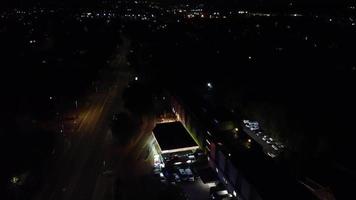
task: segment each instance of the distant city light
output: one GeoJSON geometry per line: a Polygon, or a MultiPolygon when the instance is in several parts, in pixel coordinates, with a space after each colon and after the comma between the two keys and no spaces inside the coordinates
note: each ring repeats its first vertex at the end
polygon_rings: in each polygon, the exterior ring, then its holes
{"type": "Polygon", "coordinates": [[[211,89],[213,88],[213,86],[211,82],[208,82],[207,85],[208,88],[211,89]]]}
{"type": "Polygon", "coordinates": [[[133,79],[136,81],[138,81],[138,77],[137,76],[133,79]]]}
{"type": "Polygon", "coordinates": [[[11,183],[16,184],[18,183],[20,179],[18,178],[20,177],[15,176],[11,178],[10,181],[11,183]]]}

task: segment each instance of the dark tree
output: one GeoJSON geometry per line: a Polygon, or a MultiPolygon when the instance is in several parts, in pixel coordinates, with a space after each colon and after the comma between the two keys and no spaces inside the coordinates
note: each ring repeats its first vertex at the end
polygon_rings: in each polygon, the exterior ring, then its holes
{"type": "Polygon", "coordinates": [[[135,121],[132,116],[128,113],[122,113],[114,114],[111,127],[113,136],[114,144],[122,145],[126,145],[133,136],[135,132],[135,121]]]}
{"type": "Polygon", "coordinates": [[[153,107],[152,93],[150,87],[140,84],[133,84],[125,90],[123,94],[124,104],[127,109],[135,115],[141,115],[152,114],[154,105],[153,107]]]}

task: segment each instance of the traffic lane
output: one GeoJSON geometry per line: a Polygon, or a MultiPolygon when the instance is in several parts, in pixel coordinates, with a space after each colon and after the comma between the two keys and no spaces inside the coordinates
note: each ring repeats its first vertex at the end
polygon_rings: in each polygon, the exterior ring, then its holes
{"type": "Polygon", "coordinates": [[[92,193],[87,191],[93,191],[97,179],[102,170],[103,155],[104,154],[103,150],[107,144],[105,142],[106,134],[100,134],[104,131],[101,130],[107,130],[109,129],[108,125],[105,125],[105,120],[107,115],[110,114],[109,110],[112,106],[112,100],[117,96],[116,92],[121,93],[125,84],[123,84],[119,91],[118,88],[112,91],[111,100],[105,99],[103,106],[99,111],[97,123],[100,125],[92,124],[92,127],[96,130],[91,130],[93,136],[90,140],[89,144],[86,147],[89,149],[83,151],[83,155],[80,157],[84,159],[84,161],[80,162],[82,166],[78,167],[78,171],[73,178],[70,186],[71,190],[67,192],[66,199],[89,199],[92,193]],[[105,106],[108,102],[109,106],[105,106]],[[104,123],[98,121],[103,121],[104,119],[104,123]],[[71,196],[73,192],[74,197],[71,196]],[[101,149],[97,148],[101,146],[101,149]]]}
{"type": "MultiPolygon", "coordinates": [[[[101,107],[99,103],[103,103],[104,93],[99,94],[101,95],[95,95],[91,98],[92,102],[88,110],[85,114],[83,124],[80,129],[77,133],[73,135],[72,140],[72,145],[69,151],[61,157],[52,169],[54,173],[48,172],[48,179],[44,185],[44,189],[40,193],[37,199],[63,199],[63,193],[67,192],[66,186],[68,185],[68,177],[72,177],[71,169],[79,164],[77,163],[73,162],[75,154],[79,154],[80,159],[82,153],[78,153],[81,148],[83,142],[87,143],[93,138],[89,138],[87,131],[82,131],[93,129],[90,127],[95,127],[94,123],[96,115],[99,120],[100,116],[101,115],[97,114],[99,110],[103,110],[103,104],[101,107]]],[[[127,86],[128,75],[122,73],[118,75],[118,81],[114,85],[113,89],[118,93],[122,93],[123,89],[127,86]]],[[[115,98],[115,91],[113,95],[115,98]]],[[[118,102],[121,104],[123,102],[118,102]]]]}
{"type": "Polygon", "coordinates": [[[80,157],[81,161],[82,160],[73,175],[69,186],[71,190],[67,192],[68,198],[66,199],[89,199],[94,186],[98,175],[102,170],[102,165],[104,150],[106,133],[107,135],[109,128],[103,122],[99,122],[106,118],[100,114],[104,111],[104,106],[99,112],[98,110],[100,116],[95,124],[92,125],[93,130],[91,136],[92,137],[89,141],[87,145],[82,148],[83,151],[80,157]],[[75,198],[70,197],[72,194],[76,196],[75,198]]]}
{"type": "Polygon", "coordinates": [[[99,145],[100,141],[101,140],[97,140],[96,136],[100,134],[101,125],[100,121],[105,117],[101,116],[104,114],[103,111],[111,95],[112,94],[107,94],[106,98],[98,98],[98,102],[96,106],[93,106],[92,113],[85,122],[83,126],[82,130],[80,130],[81,134],[78,139],[79,143],[73,151],[72,158],[68,162],[68,171],[69,175],[67,176],[69,180],[65,181],[67,185],[65,188],[69,188],[65,192],[65,199],[70,199],[70,197],[77,184],[77,183],[81,176],[81,173],[83,173],[83,168],[88,160],[90,155],[95,148],[99,145]]]}
{"type": "MultiPolygon", "coordinates": [[[[48,182],[45,187],[44,191],[42,195],[40,195],[39,199],[61,199],[65,191],[66,193],[66,187],[68,180],[66,179],[72,175],[72,168],[78,165],[76,161],[76,155],[80,151],[83,144],[87,143],[88,138],[82,137],[88,131],[80,130],[70,139],[72,144],[68,152],[62,156],[54,166],[53,173],[49,172],[50,174],[48,182]]],[[[102,102],[103,96],[104,95],[100,95],[100,98],[95,98],[95,103],[92,104],[87,112],[87,116],[83,122],[85,130],[90,130],[91,126],[95,120],[95,116],[99,116],[98,113],[102,106],[98,105],[102,102]]],[[[79,153],[79,157],[83,153],[79,153]]],[[[90,135],[89,133],[85,135],[90,135]]]]}

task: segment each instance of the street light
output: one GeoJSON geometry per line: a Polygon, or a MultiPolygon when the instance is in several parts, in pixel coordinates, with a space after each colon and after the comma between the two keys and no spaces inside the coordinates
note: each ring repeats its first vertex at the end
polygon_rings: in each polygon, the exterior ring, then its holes
{"type": "Polygon", "coordinates": [[[208,82],[207,85],[208,88],[211,89],[213,88],[213,86],[211,82],[208,82]]]}

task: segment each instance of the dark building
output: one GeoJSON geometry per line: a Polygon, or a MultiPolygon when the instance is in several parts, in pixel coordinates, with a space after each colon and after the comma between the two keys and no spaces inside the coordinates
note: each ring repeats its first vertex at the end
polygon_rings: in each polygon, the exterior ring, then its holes
{"type": "Polygon", "coordinates": [[[155,137],[160,147],[161,151],[162,154],[187,150],[193,150],[198,148],[197,144],[194,141],[189,135],[186,130],[180,122],[173,122],[169,123],[165,123],[157,124],[153,131],[155,137]]]}
{"type": "Polygon", "coordinates": [[[224,122],[208,116],[214,116],[212,108],[200,101],[189,96],[189,98],[182,98],[172,97],[172,111],[174,112],[193,138],[206,153],[211,167],[215,170],[220,180],[226,187],[229,193],[236,197],[246,200],[275,199],[316,199],[309,191],[283,170],[274,164],[274,161],[270,159],[265,155],[261,146],[253,142],[248,135],[241,130],[240,137],[234,138],[233,134],[234,128],[228,126],[224,129],[227,119],[226,117],[221,117],[222,113],[219,114],[219,119],[224,119],[224,122]],[[205,109],[200,108],[205,107],[205,109]]]}

